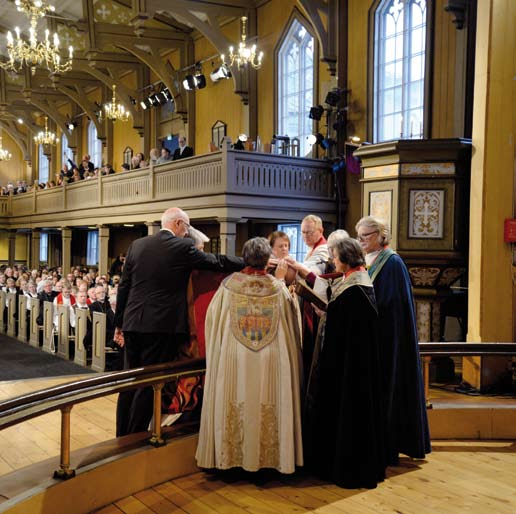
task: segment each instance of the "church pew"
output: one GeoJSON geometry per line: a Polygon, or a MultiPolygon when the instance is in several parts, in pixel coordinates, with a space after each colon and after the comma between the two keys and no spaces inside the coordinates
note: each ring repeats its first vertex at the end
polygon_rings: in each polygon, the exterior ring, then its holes
{"type": "Polygon", "coordinates": [[[43,304],[43,344],[42,349],[46,352],[51,353],[55,353],[54,331],[53,326],[53,303],[45,301],[43,304]]]}
{"type": "Polygon", "coordinates": [[[39,348],[40,344],[40,340],[39,337],[43,327],[37,324],[37,319],[39,315],[39,311],[40,307],[39,303],[39,299],[36,301],[31,302],[30,309],[29,332],[29,341],[30,345],[39,348]]]}
{"type": "Polygon", "coordinates": [[[18,333],[17,337],[20,342],[27,343],[28,341],[28,337],[27,314],[27,304],[28,298],[24,294],[20,294],[18,298],[18,333]]]}
{"type": "Polygon", "coordinates": [[[6,295],[7,322],[6,332],[8,336],[12,337],[16,337],[16,325],[17,303],[17,297],[16,293],[11,292],[7,292],[6,295]]]}
{"type": "Polygon", "coordinates": [[[75,336],[70,325],[70,307],[67,305],[58,305],[55,311],[57,314],[57,355],[62,358],[66,359],[70,359],[70,341],[75,341],[75,336]]]}
{"type": "Polygon", "coordinates": [[[6,333],[6,325],[4,321],[4,314],[6,307],[6,294],[4,291],[0,290],[0,333],[6,333]]]}
{"type": "Polygon", "coordinates": [[[75,347],[74,362],[79,365],[86,366],[88,361],[86,348],[84,346],[83,342],[87,332],[88,317],[91,316],[89,310],[81,309],[76,309],[75,312],[76,317],[75,336],[75,347]]]}
{"type": "Polygon", "coordinates": [[[100,372],[105,371],[106,355],[106,351],[114,351],[108,347],[106,350],[106,315],[103,313],[93,312],[92,325],[92,361],[91,366],[93,370],[100,372]]]}

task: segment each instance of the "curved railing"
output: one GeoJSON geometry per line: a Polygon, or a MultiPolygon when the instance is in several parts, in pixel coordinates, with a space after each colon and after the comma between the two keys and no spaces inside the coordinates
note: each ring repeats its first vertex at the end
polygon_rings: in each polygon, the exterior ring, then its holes
{"type": "MultiPolygon", "coordinates": [[[[74,476],[74,470],[70,470],[70,413],[74,405],[101,397],[128,390],[151,385],[154,390],[154,415],[152,423],[152,435],[148,442],[156,447],[164,444],[161,429],[161,390],[165,384],[182,377],[195,376],[205,371],[205,359],[195,359],[191,360],[162,364],[105,374],[56,386],[0,402],[0,430],[58,409],[62,413],[61,431],[61,454],[60,469],[55,472],[54,477],[66,479],[74,476]]],[[[420,353],[424,361],[425,388],[428,388],[428,364],[432,356],[516,356],[516,343],[456,343],[427,342],[419,344],[420,353]]]]}
{"type": "Polygon", "coordinates": [[[152,433],[149,443],[155,446],[160,446],[164,443],[161,430],[161,390],[166,383],[184,377],[197,375],[205,371],[205,359],[193,359],[191,360],[162,364],[109,373],[56,386],[0,402],[0,430],[56,410],[61,410],[61,453],[60,469],[54,473],[54,477],[66,479],[75,475],[74,470],[70,470],[70,414],[74,405],[101,397],[140,387],[152,386],[154,390],[154,414],[152,422],[152,433]]]}

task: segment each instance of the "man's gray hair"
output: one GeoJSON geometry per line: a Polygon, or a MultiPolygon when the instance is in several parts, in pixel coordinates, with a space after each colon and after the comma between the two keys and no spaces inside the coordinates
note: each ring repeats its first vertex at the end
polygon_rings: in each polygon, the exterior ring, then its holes
{"type": "Polygon", "coordinates": [[[161,225],[162,227],[166,227],[168,225],[173,221],[178,218],[182,219],[186,218],[186,213],[180,209],[178,208],[170,208],[172,209],[167,209],[163,214],[161,218],[161,225]]]}
{"type": "Polygon", "coordinates": [[[263,237],[256,237],[249,240],[243,245],[242,256],[245,264],[254,268],[261,269],[265,269],[271,254],[272,250],[268,240],[263,237]]]}

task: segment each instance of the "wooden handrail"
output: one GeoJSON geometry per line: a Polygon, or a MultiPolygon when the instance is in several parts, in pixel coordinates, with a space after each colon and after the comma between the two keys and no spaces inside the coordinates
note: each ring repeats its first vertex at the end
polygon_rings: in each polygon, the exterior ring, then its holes
{"type": "Polygon", "coordinates": [[[423,356],[509,356],[516,355],[516,343],[510,342],[487,342],[479,343],[473,342],[469,343],[463,342],[419,342],[420,355],[423,356]]]}
{"type": "MultiPolygon", "coordinates": [[[[54,473],[54,478],[67,479],[75,476],[75,471],[70,468],[70,414],[74,405],[97,398],[141,387],[152,386],[154,390],[154,409],[155,417],[152,428],[152,436],[148,443],[158,446],[164,444],[161,434],[161,391],[164,384],[178,378],[203,373],[206,365],[205,359],[193,359],[109,373],[55,386],[0,402],[0,430],[55,410],[60,410],[62,415],[61,446],[61,458],[60,469],[54,473]]],[[[428,392],[428,370],[430,357],[440,355],[475,356],[516,356],[516,343],[498,342],[474,343],[452,342],[425,342],[419,344],[420,354],[423,358],[425,391],[428,392]]]]}
{"type": "Polygon", "coordinates": [[[61,409],[65,406],[72,406],[89,400],[123,391],[169,381],[179,377],[198,374],[205,371],[205,359],[194,359],[186,361],[180,361],[109,373],[55,386],[0,402],[0,430],[24,421],[52,411],[61,409]]]}

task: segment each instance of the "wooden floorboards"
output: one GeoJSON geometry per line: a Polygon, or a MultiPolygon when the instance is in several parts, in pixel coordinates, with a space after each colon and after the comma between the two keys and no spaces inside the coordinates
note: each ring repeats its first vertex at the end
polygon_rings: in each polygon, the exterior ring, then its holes
{"type": "Polygon", "coordinates": [[[373,513],[436,514],[445,513],[512,514],[516,513],[516,444],[512,442],[452,442],[434,442],[434,450],[425,462],[402,459],[400,466],[389,468],[388,479],[373,490],[347,490],[311,477],[300,475],[291,477],[278,474],[266,476],[233,472],[220,475],[201,472],[164,483],[120,500],[94,513],[96,514],[163,514],[180,513],[203,514],[249,513],[253,514],[294,513],[326,513],[369,514],[373,513]]]}
{"type": "MultiPolygon", "coordinates": [[[[403,459],[400,467],[389,468],[389,478],[375,490],[347,490],[304,476],[287,477],[278,474],[273,477],[229,474],[223,476],[200,473],[170,481],[121,500],[98,511],[99,514],[238,513],[266,514],[279,513],[355,513],[360,514],[383,513],[423,514],[458,513],[516,513],[516,443],[509,441],[433,441],[434,451],[424,463],[403,459]]],[[[60,414],[51,413],[37,419],[0,431],[0,476],[59,454],[60,414]]],[[[75,406],[72,412],[72,450],[115,438],[116,395],[75,406]]],[[[76,377],[60,377],[52,379],[37,379],[20,381],[0,382],[0,400],[76,379],[76,377]]],[[[460,401],[483,403],[494,399],[462,397],[460,401]]],[[[447,394],[434,389],[431,397],[446,398],[447,394]]]]}
{"type": "MultiPolygon", "coordinates": [[[[61,417],[59,412],[53,412],[0,431],[0,476],[58,455],[60,451],[60,429],[61,417]]],[[[116,395],[106,397],[76,405],[71,412],[71,451],[115,438],[116,406],[116,395]]],[[[0,401],[9,398],[85,377],[81,375],[76,377],[64,377],[0,382],[0,401]]]]}

